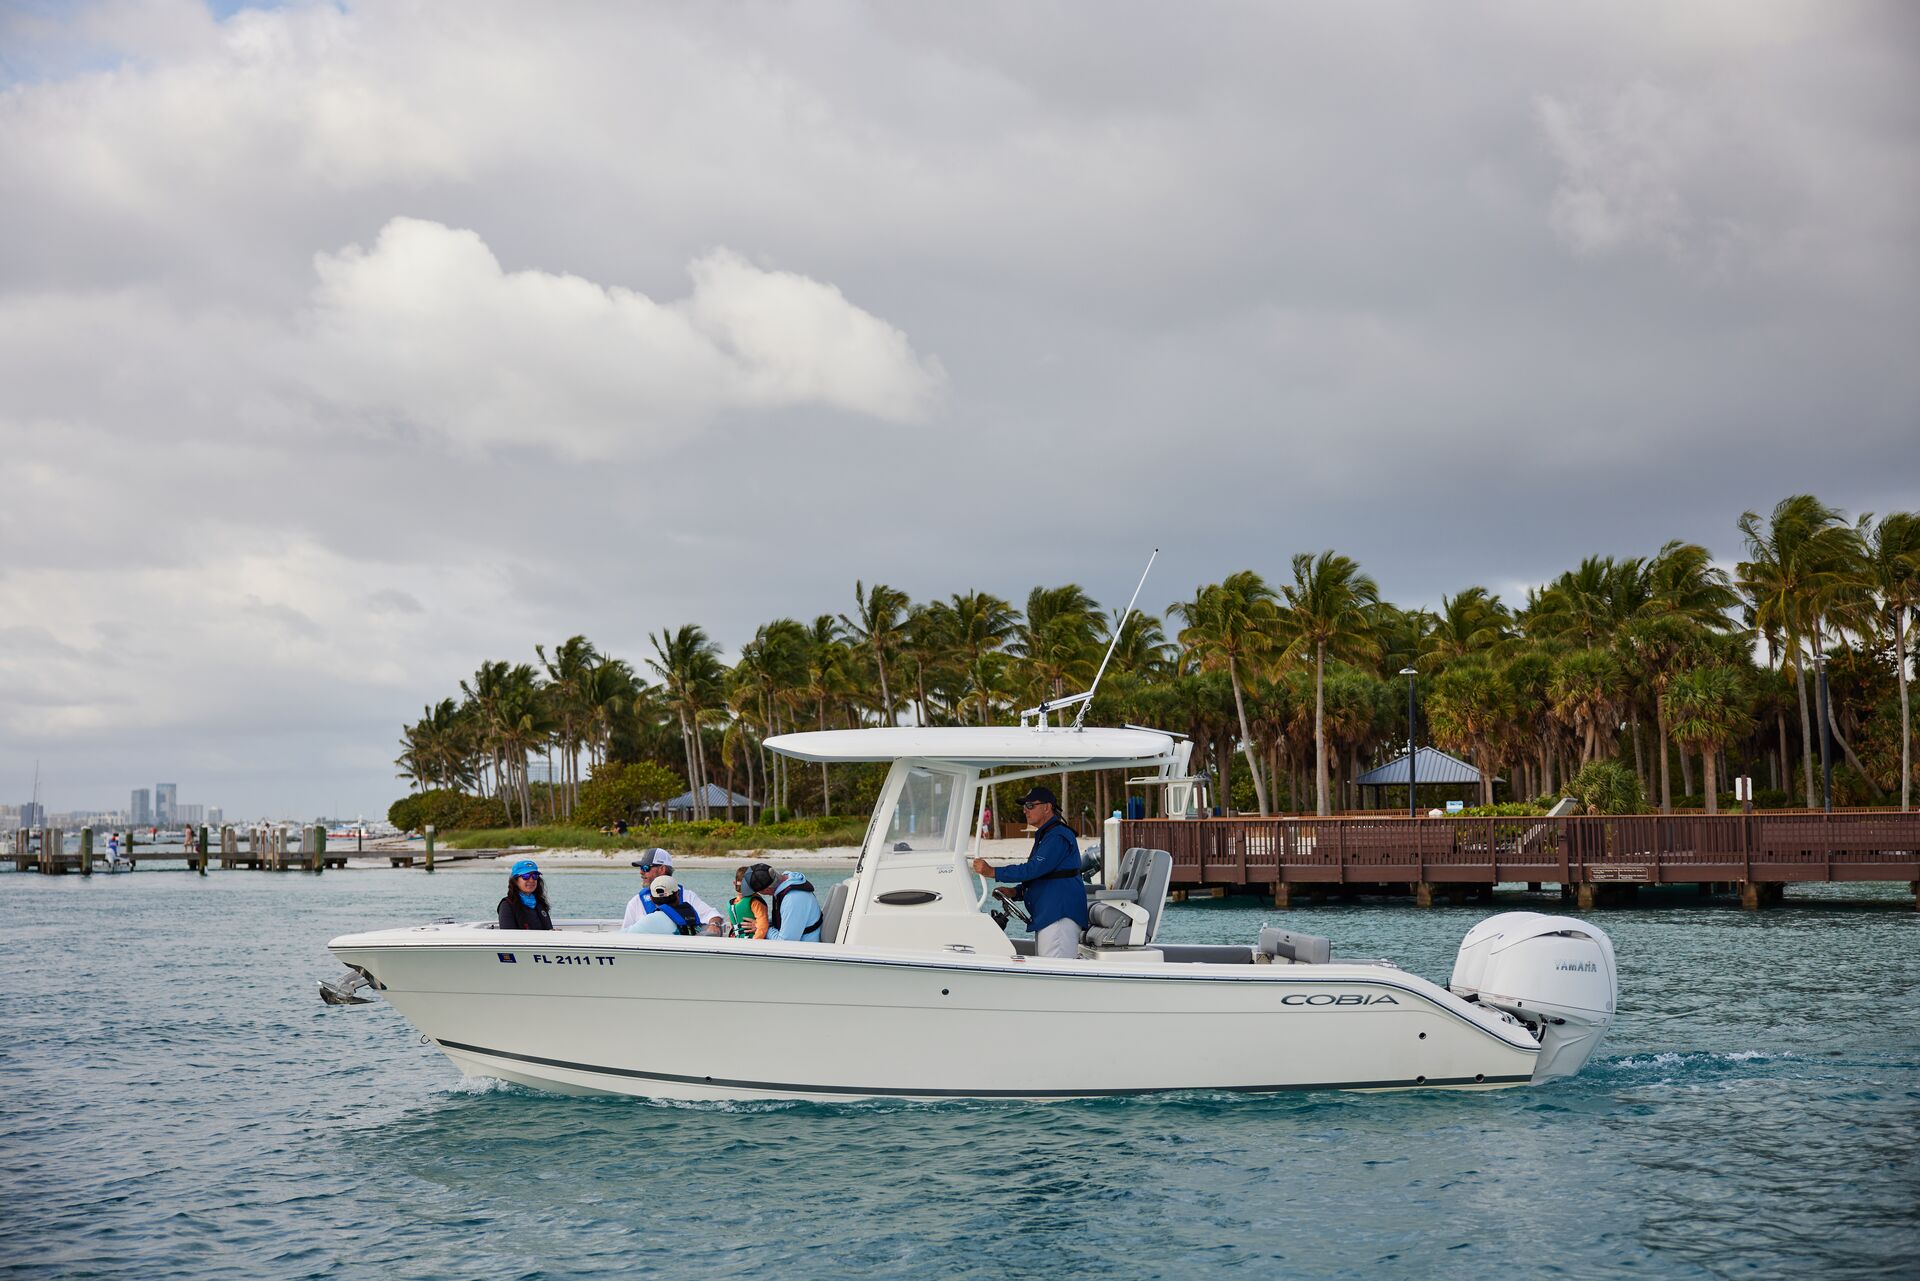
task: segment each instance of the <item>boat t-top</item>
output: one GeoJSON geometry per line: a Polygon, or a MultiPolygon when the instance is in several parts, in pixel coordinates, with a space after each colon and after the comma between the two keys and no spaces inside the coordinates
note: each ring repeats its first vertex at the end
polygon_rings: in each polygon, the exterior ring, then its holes
{"type": "Polygon", "coordinates": [[[1122,769],[1166,788],[1167,813],[1181,813],[1192,743],[1161,730],[1052,724],[1003,727],[889,727],[798,733],[769,739],[770,749],[804,762],[890,764],[852,875],[826,892],[820,942],[623,934],[618,920],[562,920],[552,932],[500,930],[493,920],[392,929],[335,938],[329,946],[351,972],[322,990],[336,1004],[383,998],[468,1075],[493,1077],[556,1092],[682,1099],[1061,1099],[1193,1090],[1240,1092],[1514,1087],[1574,1074],[1594,1051],[1615,1013],[1615,961],[1607,936],[1581,920],[1516,911],[1494,916],[1467,933],[1447,987],[1378,960],[1336,958],[1327,939],[1272,926],[1242,945],[1164,942],[1161,931],[1173,859],[1164,849],[1103,850],[1091,891],[1092,919],[1074,958],[1040,958],[1029,939],[1009,937],[993,882],[971,872],[994,787],[1065,773],[1122,769]]]}

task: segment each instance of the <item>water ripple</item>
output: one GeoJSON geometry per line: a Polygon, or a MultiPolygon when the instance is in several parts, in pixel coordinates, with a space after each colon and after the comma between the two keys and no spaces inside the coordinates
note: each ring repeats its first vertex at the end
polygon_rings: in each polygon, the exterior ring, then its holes
{"type": "MultiPolygon", "coordinates": [[[[324,1011],[312,997],[332,934],[457,912],[483,914],[498,893],[493,875],[377,872],[294,879],[253,874],[18,879],[0,912],[1,1166],[13,1213],[0,1220],[0,1275],[177,1278],[734,1276],[1002,1278],[1010,1275],[1428,1277],[1545,1276],[1906,1277],[1920,1239],[1920,1171],[1913,1141],[1920,1110],[1920,920],[1877,891],[1819,891],[1788,910],[1759,914],[1696,906],[1608,912],[1626,993],[1617,1030],[1583,1076],[1549,1089],[1463,1095],[1184,1095],[1065,1103],[676,1103],[558,1098],[497,1082],[464,1079],[388,1010],[324,1011]]],[[[1393,956],[1413,971],[1442,978],[1477,908],[1319,907],[1292,918],[1352,954],[1393,956]]],[[[1275,913],[1229,899],[1170,908],[1168,937],[1199,943],[1246,939],[1275,913]]],[[[632,890],[624,876],[558,873],[553,889],[570,913],[612,913],[632,890]]],[[[694,872],[694,886],[712,898],[720,878],[694,872]]]]}

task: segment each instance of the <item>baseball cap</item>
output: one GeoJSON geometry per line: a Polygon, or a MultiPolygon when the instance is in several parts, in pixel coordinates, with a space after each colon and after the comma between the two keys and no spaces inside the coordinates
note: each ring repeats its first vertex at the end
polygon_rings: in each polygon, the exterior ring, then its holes
{"type": "Polygon", "coordinates": [[[656,901],[672,899],[678,894],[680,888],[676,879],[670,875],[666,875],[657,878],[650,884],[649,889],[650,894],[656,901]]]}
{"type": "Polygon", "coordinates": [[[633,861],[632,865],[645,871],[657,866],[671,869],[674,865],[673,857],[668,850],[658,847],[649,847],[643,851],[640,859],[633,861]]]}
{"type": "Polygon", "coordinates": [[[1048,787],[1036,785],[1019,799],[1019,804],[1024,805],[1034,803],[1046,803],[1058,807],[1058,802],[1054,793],[1048,787]]]}
{"type": "Polygon", "coordinates": [[[513,864],[510,874],[515,877],[530,876],[538,876],[540,872],[536,862],[531,859],[522,859],[513,864]]]}

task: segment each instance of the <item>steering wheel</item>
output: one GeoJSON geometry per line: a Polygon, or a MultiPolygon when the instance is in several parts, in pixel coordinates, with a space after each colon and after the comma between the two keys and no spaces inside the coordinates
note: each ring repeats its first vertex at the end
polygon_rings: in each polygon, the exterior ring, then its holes
{"type": "Polygon", "coordinates": [[[992,896],[998,899],[1013,919],[1017,919],[1024,925],[1031,926],[1031,915],[1014,892],[1006,887],[996,886],[992,892],[992,896]]]}

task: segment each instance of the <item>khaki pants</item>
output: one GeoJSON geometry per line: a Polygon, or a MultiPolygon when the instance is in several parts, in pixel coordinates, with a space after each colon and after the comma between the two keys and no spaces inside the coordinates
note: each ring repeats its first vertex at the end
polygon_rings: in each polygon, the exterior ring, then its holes
{"type": "Polygon", "coordinates": [[[1076,959],[1081,935],[1080,927],[1071,918],[1054,922],[1035,934],[1036,952],[1039,957],[1076,959]]]}

